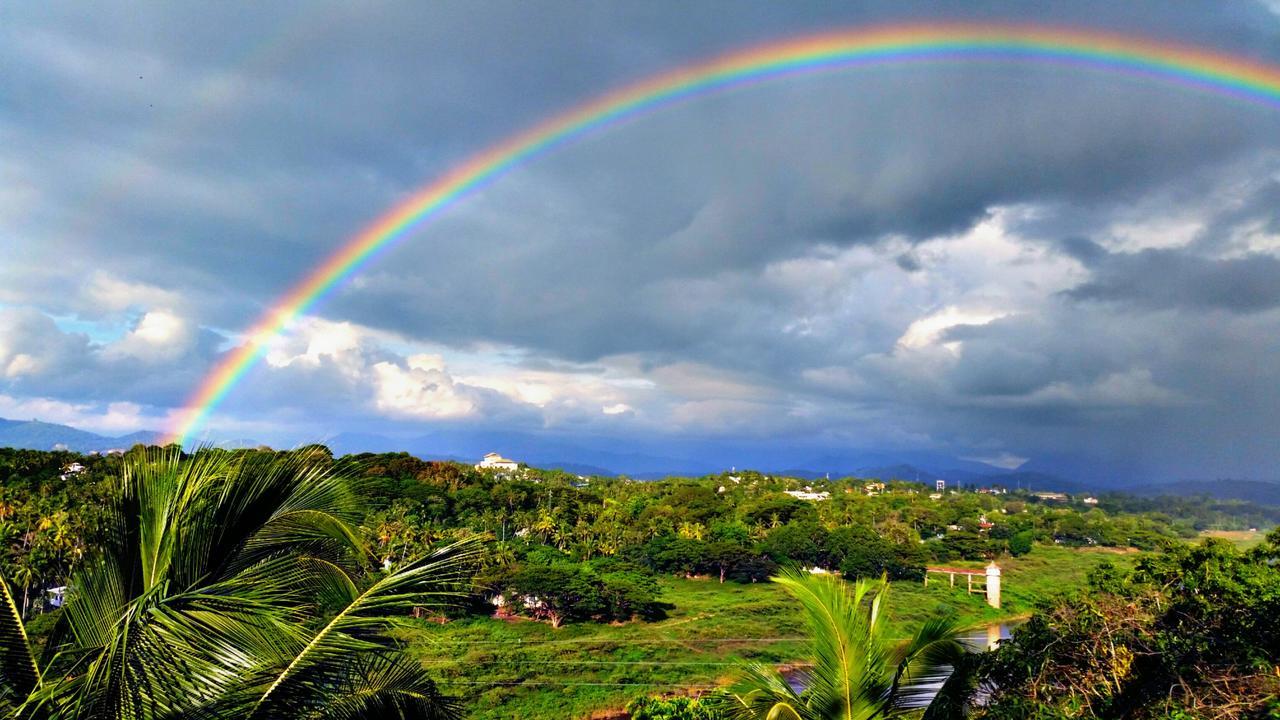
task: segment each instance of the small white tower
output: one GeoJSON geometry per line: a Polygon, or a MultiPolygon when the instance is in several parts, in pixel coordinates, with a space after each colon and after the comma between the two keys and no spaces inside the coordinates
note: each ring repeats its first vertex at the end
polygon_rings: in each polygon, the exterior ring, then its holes
{"type": "Polygon", "coordinates": [[[999,609],[1001,606],[1001,570],[997,564],[993,560],[986,568],[986,590],[987,602],[991,607],[999,609]]]}

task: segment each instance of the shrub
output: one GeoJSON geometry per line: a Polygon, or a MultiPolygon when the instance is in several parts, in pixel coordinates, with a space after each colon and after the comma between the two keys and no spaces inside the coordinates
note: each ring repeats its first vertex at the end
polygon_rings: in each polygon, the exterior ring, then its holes
{"type": "Polygon", "coordinates": [[[685,697],[663,698],[650,698],[637,698],[626,706],[626,710],[632,720],[721,720],[727,717],[713,700],[685,697]]]}

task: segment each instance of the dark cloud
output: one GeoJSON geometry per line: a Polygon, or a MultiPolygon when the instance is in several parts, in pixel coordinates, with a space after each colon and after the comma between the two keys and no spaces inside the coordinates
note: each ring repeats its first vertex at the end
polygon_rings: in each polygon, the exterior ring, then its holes
{"type": "Polygon", "coordinates": [[[1177,250],[1146,249],[1136,253],[1107,254],[1090,258],[1091,280],[1067,292],[1074,299],[1125,303],[1154,309],[1207,310],[1225,310],[1235,312],[1260,312],[1280,306],[1280,259],[1268,254],[1250,254],[1240,258],[1218,259],[1199,258],[1177,250]]]}
{"type": "MultiPolygon", "coordinates": [[[[588,137],[512,172],[406,237],[312,311],[334,323],[305,337],[326,348],[350,321],[360,338],[334,353],[289,346],[293,362],[261,366],[230,399],[225,412],[288,432],[373,431],[446,421],[663,439],[671,429],[741,439],[920,446],[961,455],[977,447],[1051,456],[1093,445],[1117,467],[1158,467],[1157,455],[1191,436],[1194,416],[1216,425],[1203,451],[1173,453],[1203,467],[1259,468],[1280,458],[1254,441],[1276,414],[1261,386],[1271,381],[1280,267],[1280,119],[1260,106],[1170,84],[1057,66],[985,64],[868,68],[774,82],[678,105],[588,137]],[[412,359],[426,346],[450,356],[442,369],[412,359]],[[437,416],[405,410],[415,402],[470,411],[437,416]],[[1222,447],[1251,447],[1238,462],[1222,463],[1222,447]]],[[[545,5],[388,2],[354,9],[339,5],[49,7],[10,9],[0,27],[0,220],[1,392],[27,397],[142,402],[161,410],[176,403],[277,297],[378,214],[481,148],[609,88],[750,43],[869,22],[937,19],[937,4],[891,2],[716,5],[545,5]],[[170,352],[146,344],[167,326],[137,334],[143,317],[161,311],[180,325],[170,352]],[[107,339],[59,328],[54,318],[109,328],[107,339]]],[[[956,18],[1063,23],[1159,37],[1280,62],[1276,17],[1261,4],[1072,3],[1028,10],[1022,3],[990,2],[947,9],[956,18]]]]}

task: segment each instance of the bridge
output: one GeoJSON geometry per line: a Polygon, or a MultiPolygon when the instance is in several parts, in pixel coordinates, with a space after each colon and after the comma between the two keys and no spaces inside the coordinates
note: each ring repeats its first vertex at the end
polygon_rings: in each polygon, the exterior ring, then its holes
{"type": "Polygon", "coordinates": [[[985,594],[987,604],[994,608],[1001,608],[1001,569],[993,561],[982,570],[941,567],[926,567],[924,582],[925,587],[929,585],[930,575],[945,575],[949,577],[950,586],[954,588],[956,584],[956,576],[962,576],[966,578],[967,585],[966,592],[971,593],[985,594]],[[975,577],[978,581],[975,586],[975,577]]]}

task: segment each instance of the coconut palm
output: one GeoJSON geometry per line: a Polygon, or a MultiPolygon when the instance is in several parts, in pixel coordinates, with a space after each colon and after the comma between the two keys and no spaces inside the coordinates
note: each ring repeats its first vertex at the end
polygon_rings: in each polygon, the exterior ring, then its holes
{"type": "Polygon", "coordinates": [[[455,597],[471,547],[449,546],[362,587],[358,571],[369,557],[353,527],[361,506],[351,481],[313,453],[229,453],[205,449],[188,458],[175,450],[155,449],[126,457],[109,516],[106,542],[74,571],[63,616],[44,653],[36,655],[9,587],[0,583],[0,711],[21,718],[85,718],[134,719],[202,717],[283,718],[457,718],[457,706],[439,692],[420,664],[407,660],[382,632],[411,606],[439,606],[455,597]]]}
{"type": "Polygon", "coordinates": [[[957,638],[958,628],[950,617],[929,620],[906,643],[894,644],[887,637],[883,611],[888,583],[864,580],[848,583],[836,577],[792,571],[773,579],[799,601],[813,636],[812,665],[805,677],[806,690],[797,692],[774,667],[757,663],[746,665],[739,680],[729,687],[728,714],[735,718],[763,720],[866,720],[903,715],[911,705],[918,708],[918,692],[911,689],[911,682],[934,677],[966,652],[957,638]]]}

